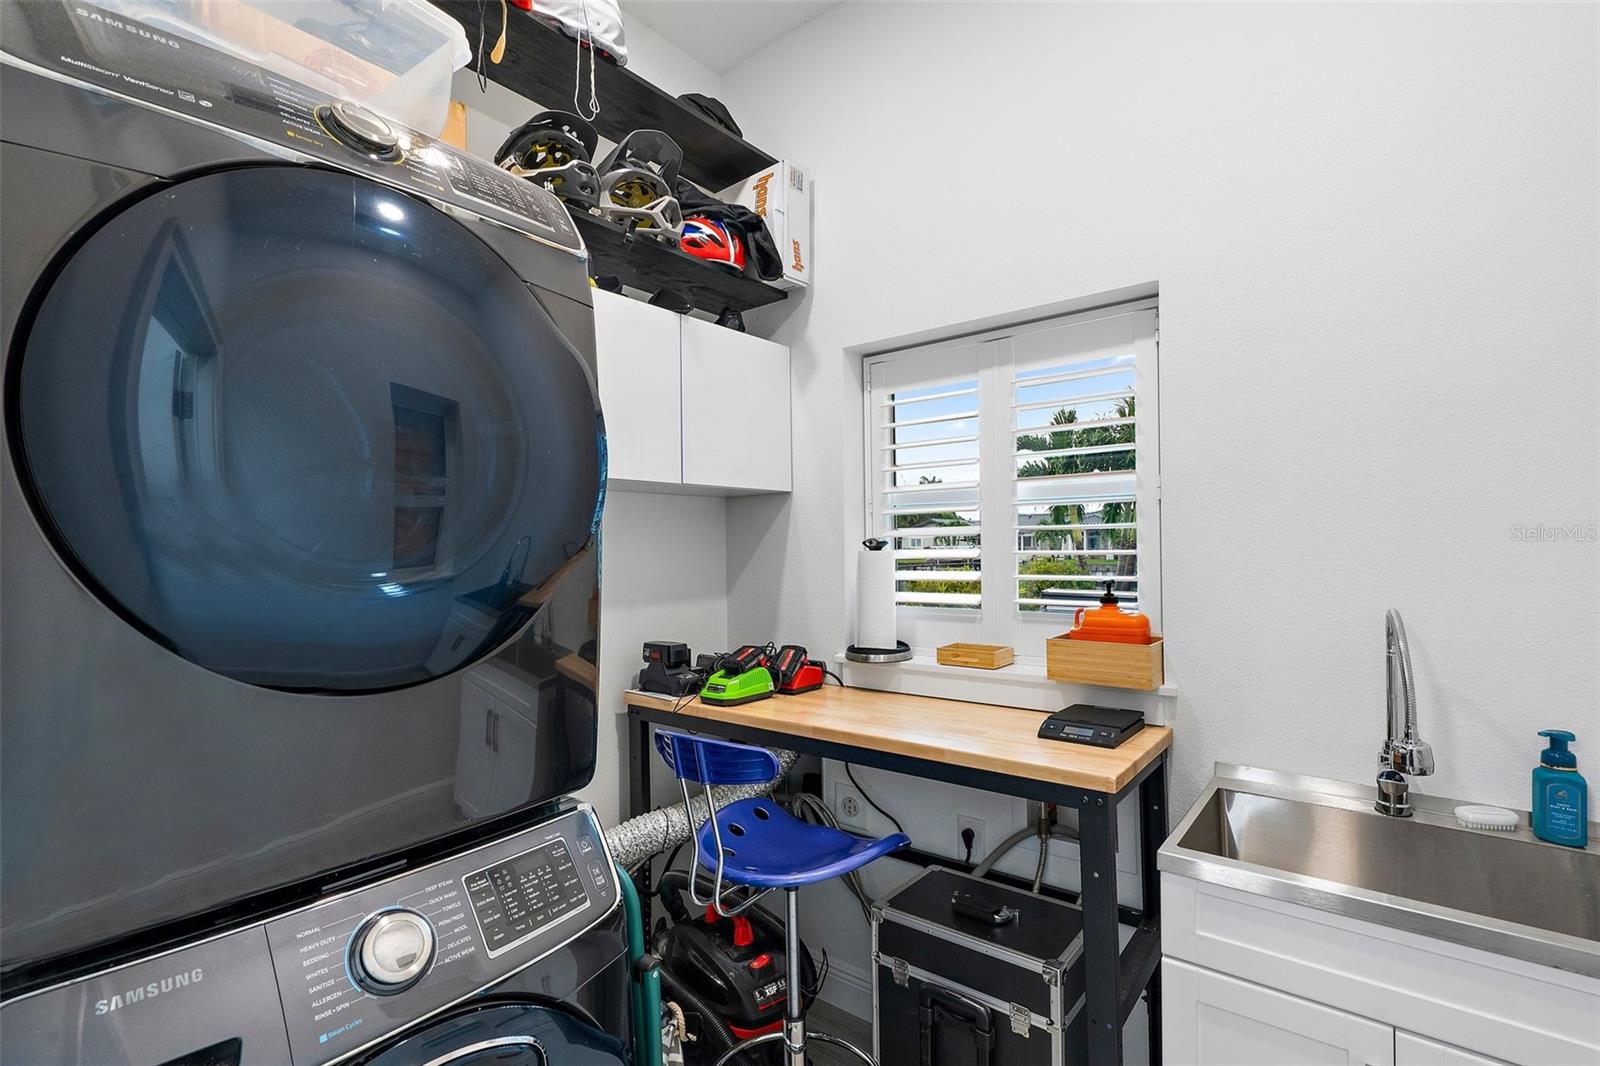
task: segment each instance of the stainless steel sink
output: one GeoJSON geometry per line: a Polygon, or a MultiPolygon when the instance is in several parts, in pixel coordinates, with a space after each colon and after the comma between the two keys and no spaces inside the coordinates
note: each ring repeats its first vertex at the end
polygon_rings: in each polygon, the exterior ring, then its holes
{"type": "Polygon", "coordinates": [[[1414,818],[1387,818],[1373,812],[1373,788],[1254,769],[1219,765],[1211,785],[1159,852],[1159,867],[1168,871],[1600,978],[1600,850],[1569,849],[1537,840],[1526,826],[1510,832],[1469,830],[1457,825],[1452,812],[1457,801],[1414,795],[1414,818]]]}

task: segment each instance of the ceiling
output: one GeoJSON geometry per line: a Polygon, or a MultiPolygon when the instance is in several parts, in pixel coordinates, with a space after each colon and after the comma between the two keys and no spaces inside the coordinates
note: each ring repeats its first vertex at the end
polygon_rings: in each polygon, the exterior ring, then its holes
{"type": "Polygon", "coordinates": [[[793,2],[789,0],[719,0],[715,3],[693,0],[620,0],[626,18],[638,20],[719,76],[764,46],[837,5],[839,0],[828,2],[793,2]]]}

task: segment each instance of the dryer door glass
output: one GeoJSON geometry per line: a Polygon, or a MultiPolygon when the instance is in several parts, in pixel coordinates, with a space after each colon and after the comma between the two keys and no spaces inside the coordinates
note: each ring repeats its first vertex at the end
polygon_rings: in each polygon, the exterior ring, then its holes
{"type": "Polygon", "coordinates": [[[435,678],[484,658],[514,636],[591,537],[598,511],[604,447],[592,377],[583,361],[510,266],[463,226],[419,201],[357,177],[301,168],[259,167],[200,176],[147,196],[93,233],[51,284],[26,337],[17,392],[21,468],[37,514],[65,563],[106,605],[178,656],[242,682],[286,690],[351,693],[399,688],[435,678]]]}

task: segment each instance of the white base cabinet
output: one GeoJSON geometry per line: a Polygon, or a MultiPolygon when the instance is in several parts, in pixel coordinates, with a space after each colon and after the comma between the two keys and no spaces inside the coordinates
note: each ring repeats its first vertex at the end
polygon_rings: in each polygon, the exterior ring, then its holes
{"type": "Polygon", "coordinates": [[[1373,1066],[1600,1066],[1600,980],[1168,873],[1162,873],[1162,999],[1164,1063],[1214,1066],[1333,1064],[1373,1066]]]}
{"type": "Polygon", "coordinates": [[[713,495],[742,495],[792,490],[790,354],[785,346],[597,289],[594,298],[599,390],[607,429],[609,477],[614,487],[713,495]]]}
{"type": "Polygon", "coordinates": [[[1393,1027],[1169,958],[1162,963],[1163,1027],[1164,1052],[1168,1063],[1214,1063],[1235,1066],[1394,1066],[1396,1059],[1393,1027]]]}
{"type": "Polygon", "coordinates": [[[1162,962],[1163,1000],[1163,1035],[1166,1063],[1225,1063],[1229,1066],[1506,1066],[1505,1060],[1490,1058],[1376,1021],[1169,958],[1162,962]]]}

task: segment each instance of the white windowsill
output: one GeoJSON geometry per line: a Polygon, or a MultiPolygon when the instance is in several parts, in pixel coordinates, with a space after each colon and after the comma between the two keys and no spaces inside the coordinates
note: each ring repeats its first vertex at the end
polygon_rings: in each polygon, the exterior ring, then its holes
{"type": "Polygon", "coordinates": [[[1179,691],[1175,684],[1167,683],[1150,692],[1059,682],[1048,678],[1044,664],[1019,661],[995,670],[988,670],[939,664],[932,655],[915,654],[911,659],[897,663],[871,664],[850,662],[841,651],[832,660],[852,672],[850,683],[859,687],[876,687],[869,683],[875,674],[890,683],[883,686],[892,690],[902,690],[904,686],[893,681],[915,677],[931,681],[944,680],[1061,691],[1079,690],[1087,694],[1105,693],[1105,702],[1114,702],[1114,696],[1176,698],[1179,691]]]}

